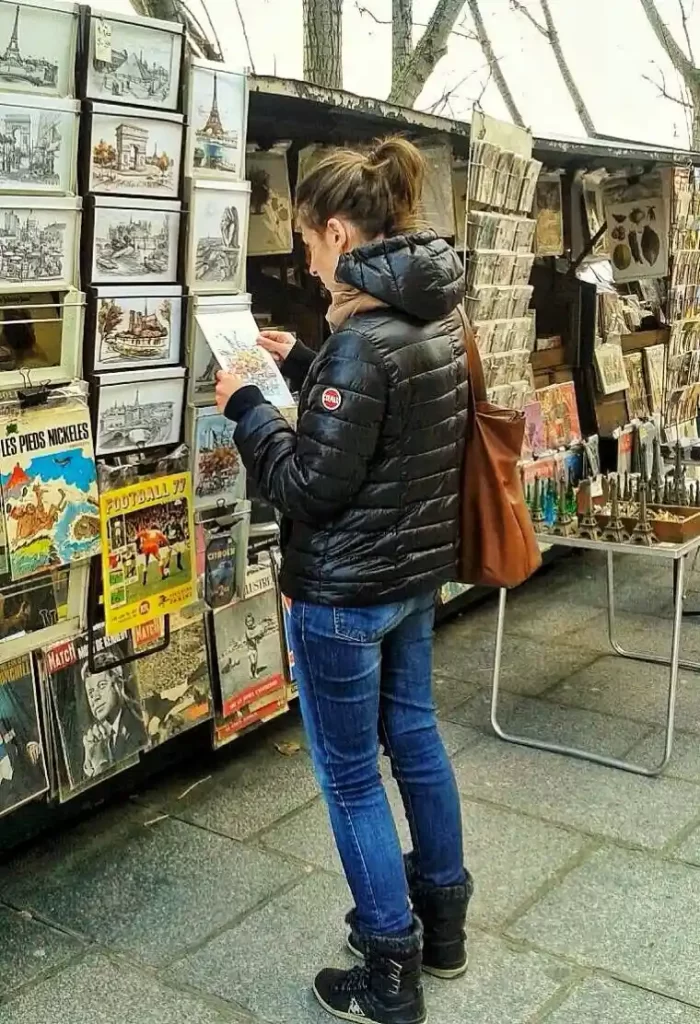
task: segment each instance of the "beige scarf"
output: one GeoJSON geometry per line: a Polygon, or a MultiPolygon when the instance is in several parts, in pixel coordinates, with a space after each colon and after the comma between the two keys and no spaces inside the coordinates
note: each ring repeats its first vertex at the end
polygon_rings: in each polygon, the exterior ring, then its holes
{"type": "Polygon", "coordinates": [[[386,303],[351,286],[338,284],[331,292],[332,302],[325,317],[334,332],[339,330],[348,318],[360,313],[380,308],[388,308],[386,303]]]}

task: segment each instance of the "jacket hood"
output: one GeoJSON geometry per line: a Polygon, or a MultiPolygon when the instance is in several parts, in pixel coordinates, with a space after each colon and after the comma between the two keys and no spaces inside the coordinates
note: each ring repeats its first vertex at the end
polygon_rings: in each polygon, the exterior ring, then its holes
{"type": "Polygon", "coordinates": [[[351,286],[412,317],[429,322],[439,320],[450,314],[461,302],[465,293],[464,271],[460,260],[453,247],[431,231],[397,236],[366,244],[340,256],[335,276],[339,282],[351,286]]]}

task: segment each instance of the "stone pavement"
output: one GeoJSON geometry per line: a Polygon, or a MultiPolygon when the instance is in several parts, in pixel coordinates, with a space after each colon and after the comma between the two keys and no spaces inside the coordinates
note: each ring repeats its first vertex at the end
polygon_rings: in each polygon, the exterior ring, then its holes
{"type": "MultiPolygon", "coordinates": [[[[25,853],[0,869],[0,1019],[3,1024],[317,1024],[325,1019],[308,994],[309,981],[320,966],[351,963],[344,949],[343,916],[350,902],[310,767],[298,723],[288,717],[206,765],[195,765],[25,853]]],[[[488,689],[496,606],[491,602],[439,630],[436,654],[436,696],[463,797],[466,846],[478,887],[471,916],[471,968],[459,982],[426,981],[430,1018],[436,1024],[700,1024],[700,676],[682,672],[676,753],[670,771],[658,781],[501,743],[488,733],[488,689]]],[[[664,670],[617,660],[606,652],[603,564],[586,553],[559,563],[511,597],[504,656],[505,718],[509,724],[619,755],[659,758],[666,684],[664,670]]],[[[620,629],[627,643],[663,650],[670,647],[670,568],[647,568],[630,555],[619,566],[620,629]]],[[[700,660],[700,618],[687,621],[684,654],[700,660]]],[[[700,607],[691,583],[688,607],[700,607]]]]}

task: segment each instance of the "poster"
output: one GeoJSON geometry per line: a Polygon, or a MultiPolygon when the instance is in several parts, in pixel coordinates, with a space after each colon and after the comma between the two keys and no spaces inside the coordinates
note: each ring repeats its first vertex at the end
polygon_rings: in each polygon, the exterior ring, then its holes
{"type": "Polygon", "coordinates": [[[38,711],[31,657],[25,656],[0,664],[0,817],[24,803],[35,798],[48,790],[48,780],[38,718],[38,711]]]}
{"type": "MultiPolygon", "coordinates": [[[[191,620],[177,612],[170,619],[170,642],[164,650],[156,651],[133,663],[143,706],[147,730],[151,747],[159,745],[179,734],[211,718],[213,713],[212,696],[203,618],[200,613],[191,620]]],[[[134,630],[135,650],[140,650],[142,628],[138,627],[134,630]]],[[[162,642],[159,627],[156,643],[162,642]]]]}
{"type": "Polygon", "coordinates": [[[238,310],[227,313],[197,314],[195,319],[219,365],[224,371],[237,374],[247,383],[258,386],[265,399],[281,409],[293,407],[295,403],[289,390],[271,355],[256,343],[259,332],[252,314],[247,310],[238,310]]]}
{"type": "Polygon", "coordinates": [[[160,616],[171,613],[196,600],[196,583],[194,567],[191,476],[188,472],[150,479],[115,490],[103,492],[100,497],[103,581],[106,627],[109,634],[134,627],[160,616]]]}
{"type": "Polygon", "coordinates": [[[663,199],[659,196],[641,199],[631,202],[611,202],[606,207],[609,247],[613,268],[613,276],[616,283],[638,280],[644,278],[665,277],[668,272],[668,247],[667,216],[663,199]]]}
{"type": "Polygon", "coordinates": [[[20,579],[44,570],[91,557],[99,552],[100,546],[96,470],[88,409],[81,401],[69,400],[60,405],[55,404],[5,412],[0,417],[0,487],[3,499],[9,563],[13,579],[20,579]]]}

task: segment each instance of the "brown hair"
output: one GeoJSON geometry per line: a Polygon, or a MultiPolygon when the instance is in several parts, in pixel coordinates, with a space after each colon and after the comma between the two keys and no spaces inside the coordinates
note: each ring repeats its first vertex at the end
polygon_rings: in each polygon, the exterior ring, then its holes
{"type": "Polygon", "coordinates": [[[416,146],[401,136],[393,136],[377,142],[371,150],[363,152],[347,148],[335,150],[324,158],[297,186],[296,200],[298,217],[312,229],[322,231],[330,218],[340,215],[348,219],[369,239],[415,231],[420,225],[420,204],[425,174],[425,161],[416,146]]]}

